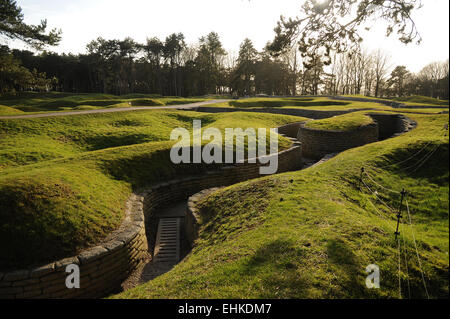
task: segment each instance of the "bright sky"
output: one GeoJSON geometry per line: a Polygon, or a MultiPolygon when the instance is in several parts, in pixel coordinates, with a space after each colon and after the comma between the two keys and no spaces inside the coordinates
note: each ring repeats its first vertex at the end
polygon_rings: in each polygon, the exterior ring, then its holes
{"type": "MultiPolygon", "coordinates": [[[[52,51],[61,52],[84,53],[86,44],[99,36],[109,39],[122,39],[128,35],[140,42],[144,42],[147,37],[157,36],[161,39],[174,32],[183,32],[188,43],[196,43],[199,37],[213,31],[218,33],[225,48],[237,52],[243,39],[247,37],[251,39],[257,49],[262,49],[268,41],[272,39],[274,34],[273,30],[280,16],[293,17],[299,13],[302,0],[131,0],[125,1],[113,0],[17,0],[18,4],[22,7],[26,22],[36,24],[42,19],[46,18],[50,28],[57,27],[63,30],[63,38],[61,44],[52,51]]],[[[449,0],[421,0],[424,4],[423,8],[414,13],[413,17],[424,41],[420,46],[413,44],[405,46],[393,37],[388,39],[384,38],[385,26],[379,22],[365,38],[364,45],[369,49],[381,47],[391,55],[392,63],[406,65],[409,70],[417,72],[429,62],[449,59],[449,0]]]]}

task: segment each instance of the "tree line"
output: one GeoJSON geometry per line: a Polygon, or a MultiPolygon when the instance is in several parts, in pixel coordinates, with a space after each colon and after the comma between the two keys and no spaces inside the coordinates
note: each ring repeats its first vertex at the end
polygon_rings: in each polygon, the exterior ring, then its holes
{"type": "MultiPolygon", "coordinates": [[[[183,96],[196,96],[210,94],[229,94],[252,95],[256,92],[281,95],[288,94],[295,94],[295,71],[286,56],[276,58],[272,57],[269,51],[258,52],[251,41],[246,38],[240,47],[239,54],[235,56],[224,49],[217,33],[211,32],[192,45],[187,45],[183,33],[174,33],[162,40],[156,37],[148,38],[146,43],[138,43],[131,38],[120,40],[108,40],[99,38],[89,43],[85,54],[60,54],[45,51],[37,54],[27,50],[10,50],[4,46],[0,54],[29,70],[35,70],[36,74],[46,75],[47,81],[43,87],[55,91],[76,92],[98,92],[116,94],[140,93],[183,96]]],[[[34,89],[39,90],[44,88],[35,81],[18,79],[14,81],[1,82],[3,92],[34,89]]],[[[10,72],[9,78],[15,72],[10,72]]]]}
{"type": "Polygon", "coordinates": [[[92,41],[87,45],[85,54],[60,54],[45,51],[36,54],[28,50],[10,49],[4,45],[0,49],[0,65],[2,72],[0,82],[2,93],[29,90],[49,90],[67,92],[99,92],[120,95],[133,93],[154,94],[172,96],[198,96],[210,94],[233,94],[241,96],[251,96],[259,94],[276,95],[360,94],[377,97],[388,96],[422,95],[445,99],[449,97],[449,61],[430,63],[417,74],[408,71],[405,66],[393,66],[387,54],[380,49],[372,53],[362,49],[333,55],[327,64],[318,56],[306,60],[301,57],[298,47],[294,46],[275,56],[267,46],[260,53],[249,39],[244,39],[236,56],[224,49],[217,33],[211,32],[203,37],[195,44],[187,45],[183,33],[175,33],[161,40],[156,37],[148,38],[146,43],[138,43],[131,38],[108,40],[101,38],[92,41]]]}
{"type": "Polygon", "coordinates": [[[326,87],[325,91],[333,95],[340,94],[361,94],[371,96],[401,96],[420,95],[444,99],[448,99],[449,95],[449,60],[429,63],[420,72],[416,73],[408,71],[406,67],[402,65],[393,66],[388,55],[380,49],[370,52],[360,49],[353,52],[336,55],[330,67],[330,72],[325,74],[323,78],[323,82],[326,87]]]}
{"type": "Polygon", "coordinates": [[[284,20],[283,16],[275,29],[275,37],[261,52],[257,51],[250,39],[245,39],[240,46],[239,53],[235,55],[225,50],[217,33],[212,32],[199,39],[198,43],[187,45],[183,33],[174,33],[162,40],[155,37],[147,39],[146,43],[139,43],[128,37],[123,40],[98,38],[89,43],[84,54],[59,54],[42,49],[59,44],[62,31],[54,29],[47,32],[47,21],[43,19],[40,25],[26,25],[21,9],[15,0],[0,0],[0,37],[22,41],[39,52],[11,49],[5,45],[0,46],[0,94],[29,90],[41,91],[96,92],[118,94],[140,93],[183,96],[196,96],[210,94],[227,94],[251,96],[259,94],[276,95],[360,94],[371,96],[388,96],[423,95],[445,99],[449,96],[449,72],[448,61],[431,63],[415,74],[400,65],[393,67],[387,55],[381,50],[369,53],[360,47],[362,39],[357,31],[370,19],[377,16],[387,21],[387,36],[395,31],[403,43],[421,40],[410,14],[413,9],[420,7],[420,0],[356,0],[318,2],[314,0],[306,0],[302,7],[302,18],[284,20]],[[351,23],[342,24],[336,17],[344,15],[351,17],[351,23]]]}

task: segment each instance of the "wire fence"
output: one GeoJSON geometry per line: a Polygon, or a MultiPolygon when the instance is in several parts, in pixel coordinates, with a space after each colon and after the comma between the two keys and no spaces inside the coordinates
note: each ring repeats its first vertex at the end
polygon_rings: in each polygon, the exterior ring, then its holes
{"type": "Polygon", "coordinates": [[[408,215],[408,219],[411,232],[413,240],[415,250],[418,262],[419,269],[421,273],[423,283],[426,294],[428,299],[430,299],[430,298],[427,287],[423,270],[422,264],[418,250],[415,236],[412,223],[411,214],[410,212],[408,200],[406,198],[406,206],[408,215]]]}
{"type": "MultiPolygon", "coordinates": [[[[368,191],[371,196],[375,198],[375,204],[369,197],[368,200],[376,213],[390,230],[394,231],[397,246],[398,264],[398,290],[399,298],[402,298],[402,268],[406,277],[406,287],[404,287],[404,295],[410,299],[412,297],[411,290],[410,273],[407,243],[405,237],[405,228],[401,220],[402,216],[403,198],[404,200],[408,219],[405,224],[409,226],[413,244],[414,251],[417,258],[417,265],[420,272],[423,286],[426,295],[429,300],[430,298],[424,271],[413,226],[408,198],[405,190],[399,191],[386,186],[382,182],[378,172],[374,170],[369,173],[363,166],[360,176],[360,189],[362,192],[361,184],[368,191]],[[385,207],[389,212],[393,214],[397,211],[397,230],[393,225],[393,220],[388,217],[377,208],[376,203],[378,203],[385,207]],[[401,195],[399,207],[396,211],[393,204],[389,204],[393,196],[401,195]],[[388,196],[383,196],[381,192],[385,192],[389,194],[388,196]]],[[[403,160],[385,165],[375,167],[381,169],[396,166],[398,171],[404,172],[410,174],[416,172],[426,164],[438,150],[441,145],[439,142],[431,148],[429,147],[436,141],[432,140],[425,144],[418,150],[403,160]]],[[[448,128],[448,124],[443,127],[445,137],[447,134],[448,128]]]]}
{"type": "MultiPolygon", "coordinates": [[[[401,216],[402,201],[400,201],[400,205],[397,216],[397,230],[394,231],[394,227],[388,223],[391,221],[379,210],[373,202],[369,198],[369,202],[378,216],[382,218],[383,222],[387,225],[390,230],[393,230],[396,236],[398,255],[398,287],[399,298],[402,298],[402,279],[401,275],[402,271],[402,250],[404,257],[404,270],[406,274],[407,296],[411,299],[411,287],[409,275],[408,260],[408,252],[404,232],[404,228],[401,222],[402,214],[401,216]],[[399,232],[399,226],[401,227],[399,232]],[[396,235],[402,235],[399,237],[396,235]]],[[[380,178],[373,176],[363,168],[361,168],[360,183],[368,190],[369,194],[375,197],[376,201],[382,205],[393,214],[396,210],[392,206],[382,199],[379,191],[383,191],[393,195],[402,195],[403,200],[403,191],[397,191],[389,187],[383,185],[376,180],[380,178]],[[375,191],[366,181],[369,181],[376,189],[375,191]]],[[[414,248],[417,259],[418,267],[420,271],[423,285],[427,298],[430,298],[419,252],[416,239],[413,228],[409,203],[405,195],[406,210],[408,215],[408,223],[411,233],[414,245],[414,248]]],[[[415,163],[400,170],[415,172],[427,162],[439,148],[439,144],[429,151],[423,153],[423,150],[431,143],[429,143],[407,160],[409,160],[421,153],[423,154],[415,163]]],[[[406,163],[405,159],[402,163],[406,163]]]]}

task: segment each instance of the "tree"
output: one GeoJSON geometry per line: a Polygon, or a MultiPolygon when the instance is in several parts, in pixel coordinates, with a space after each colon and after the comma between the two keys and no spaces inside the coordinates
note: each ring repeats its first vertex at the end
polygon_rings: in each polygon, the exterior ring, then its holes
{"type": "Polygon", "coordinates": [[[181,95],[181,89],[179,85],[180,79],[179,80],[178,68],[180,67],[181,59],[181,52],[185,49],[186,45],[184,39],[184,35],[181,33],[174,33],[166,37],[164,45],[163,54],[165,58],[169,63],[169,67],[171,75],[172,81],[171,90],[173,93],[173,95],[181,95]]]}
{"type": "Polygon", "coordinates": [[[16,91],[31,90],[37,90],[35,91],[46,90],[51,84],[51,80],[46,78],[46,73],[39,73],[36,69],[30,70],[21,65],[20,61],[11,54],[6,46],[0,46],[0,94],[7,93],[15,93],[16,91]]]}
{"type": "Polygon", "coordinates": [[[410,73],[406,68],[405,66],[397,66],[391,73],[390,79],[388,81],[389,85],[393,87],[393,91],[395,95],[400,96],[400,97],[404,95],[404,84],[407,77],[410,73]]]}
{"type": "Polygon", "coordinates": [[[233,78],[233,82],[232,86],[237,90],[239,95],[252,95],[254,90],[253,90],[255,74],[255,66],[258,53],[250,39],[247,38],[241,43],[236,68],[234,72],[233,78]]]}
{"type": "Polygon", "coordinates": [[[101,88],[102,93],[108,93],[113,91],[114,79],[114,57],[117,53],[118,48],[116,40],[106,40],[100,37],[95,40],[91,41],[86,47],[87,51],[91,58],[91,63],[90,68],[94,74],[95,73],[99,80],[102,90],[101,88]]]}
{"type": "Polygon", "coordinates": [[[449,72],[448,67],[448,60],[445,62],[433,62],[427,65],[420,71],[419,76],[422,81],[422,86],[425,87],[428,92],[424,94],[433,97],[442,97],[443,95],[440,89],[440,84],[444,78],[448,77],[449,72]]]}
{"type": "Polygon", "coordinates": [[[314,55],[316,56],[312,56],[308,63],[304,62],[304,69],[302,73],[302,94],[319,95],[319,85],[323,84],[322,75],[324,75],[324,64],[321,59],[319,55],[314,55]]]}
{"type": "Polygon", "coordinates": [[[134,87],[135,83],[134,78],[134,63],[137,53],[141,50],[141,46],[136,43],[132,38],[128,37],[121,41],[118,42],[119,50],[118,62],[119,66],[119,77],[118,81],[120,90],[119,94],[134,92],[134,87]]]}
{"type": "Polygon", "coordinates": [[[147,43],[142,47],[146,55],[147,61],[150,62],[149,74],[149,86],[155,93],[162,94],[162,81],[161,60],[163,55],[164,49],[164,44],[156,37],[151,38],[147,38],[147,43]]]}
{"type": "Polygon", "coordinates": [[[291,46],[293,42],[298,41],[300,51],[303,58],[314,59],[318,55],[322,56],[326,65],[330,64],[332,52],[348,52],[357,48],[363,40],[360,33],[362,27],[368,30],[367,23],[370,19],[385,20],[387,24],[386,36],[397,33],[400,41],[406,44],[416,40],[420,42],[421,38],[411,17],[412,10],[421,6],[420,0],[326,0],[322,1],[312,0],[306,0],[302,7],[300,17],[287,20],[282,16],[274,30],[276,35],[269,47],[275,54],[282,52],[291,46]]]}
{"type": "Polygon", "coordinates": [[[14,0],[0,0],[0,35],[12,39],[18,39],[37,49],[41,49],[46,45],[57,45],[61,39],[61,30],[53,29],[48,33],[46,33],[47,25],[47,20],[42,20],[39,25],[29,25],[23,22],[24,17],[21,9],[14,0]]]}
{"type": "Polygon", "coordinates": [[[389,58],[388,57],[384,52],[379,49],[373,54],[374,71],[375,81],[375,97],[378,97],[380,93],[381,87],[384,81],[388,71],[389,66],[388,65],[389,58]]]}
{"type": "Polygon", "coordinates": [[[297,82],[299,74],[300,61],[298,51],[298,47],[295,45],[291,47],[291,49],[286,51],[282,54],[280,56],[285,64],[288,66],[290,73],[289,77],[290,77],[291,86],[290,93],[292,95],[296,95],[297,93],[297,82]]]}
{"type": "Polygon", "coordinates": [[[216,32],[210,32],[206,37],[202,37],[199,39],[200,45],[198,53],[195,61],[199,69],[201,80],[200,88],[202,92],[216,93],[219,86],[220,78],[220,74],[222,67],[220,64],[227,52],[223,48],[219,36],[216,32]]]}

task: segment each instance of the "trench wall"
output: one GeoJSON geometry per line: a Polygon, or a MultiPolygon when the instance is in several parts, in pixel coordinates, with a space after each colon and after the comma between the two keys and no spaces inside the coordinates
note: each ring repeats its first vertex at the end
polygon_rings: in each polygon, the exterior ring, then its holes
{"type": "Polygon", "coordinates": [[[320,130],[306,127],[301,123],[298,132],[297,138],[302,144],[302,153],[304,157],[314,159],[319,159],[328,154],[333,153],[337,153],[345,150],[399,135],[404,133],[414,128],[416,123],[404,115],[396,114],[367,113],[375,122],[368,125],[362,126],[355,130],[346,131],[320,130]]]}
{"type": "MultiPolygon", "coordinates": [[[[127,209],[124,221],[120,227],[106,238],[103,243],[92,248],[88,249],[73,257],[67,258],[42,266],[31,269],[18,270],[0,274],[0,299],[35,298],[93,298],[102,297],[117,290],[130,273],[149,257],[147,236],[145,223],[154,221],[152,216],[157,209],[186,199],[190,196],[204,189],[219,186],[226,186],[254,178],[261,177],[259,170],[260,166],[267,166],[258,162],[247,161],[233,165],[229,164],[220,164],[219,169],[209,170],[208,164],[191,164],[202,166],[203,173],[195,176],[182,178],[160,183],[131,196],[127,203],[127,209]],[[69,274],[65,271],[68,264],[80,265],[80,288],[67,289],[66,284],[66,279],[69,274]]],[[[278,157],[278,169],[276,173],[300,169],[302,165],[302,156],[301,147],[299,141],[293,141],[292,148],[265,157],[278,157]]],[[[282,132],[287,132],[292,136],[292,126],[288,125],[278,129],[282,132]]]]}
{"type": "Polygon", "coordinates": [[[120,228],[109,235],[103,243],[82,252],[76,256],[64,259],[31,269],[26,269],[0,274],[0,299],[35,298],[91,298],[102,297],[112,292],[119,287],[121,283],[148,255],[148,250],[143,217],[143,200],[140,196],[132,195],[128,201],[125,218],[120,228]],[[69,274],[65,272],[68,264],[75,264],[79,266],[80,274],[80,288],[74,288],[70,289],[66,287],[66,279],[69,274]]]}
{"type": "Polygon", "coordinates": [[[415,128],[416,124],[414,121],[403,115],[399,114],[392,114],[368,113],[367,115],[369,116],[377,123],[379,131],[379,139],[382,140],[402,134],[409,131],[414,128],[415,128]]]}
{"type": "Polygon", "coordinates": [[[302,143],[303,149],[302,147],[303,157],[314,159],[319,159],[328,154],[339,152],[366,144],[374,142],[378,140],[378,125],[372,122],[371,124],[363,126],[355,130],[349,131],[341,131],[321,130],[305,127],[303,124],[299,129],[297,139],[302,143]]]}

